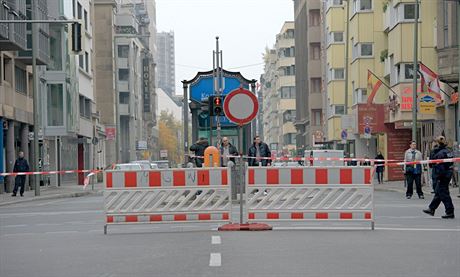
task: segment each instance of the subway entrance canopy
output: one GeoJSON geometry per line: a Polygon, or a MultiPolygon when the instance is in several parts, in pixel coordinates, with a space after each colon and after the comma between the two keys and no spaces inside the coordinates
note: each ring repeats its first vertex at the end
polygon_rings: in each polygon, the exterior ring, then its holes
{"type": "MultiPolygon", "coordinates": [[[[215,95],[214,82],[213,74],[216,70],[211,70],[204,72],[198,72],[194,78],[190,80],[186,80],[182,81],[184,89],[184,98],[189,100],[185,111],[187,115],[191,113],[192,137],[191,145],[201,137],[206,137],[212,146],[217,144],[217,128],[216,130],[217,121],[216,116],[209,116],[208,105],[208,97],[215,95]]],[[[255,120],[250,124],[246,125],[243,129],[243,148],[238,143],[238,126],[232,122],[225,116],[220,116],[221,132],[221,136],[225,136],[229,138],[230,142],[237,147],[238,151],[245,153],[252,142],[252,138],[255,134],[255,120]]],[[[233,72],[222,69],[222,91],[221,96],[225,96],[232,91],[241,87],[249,90],[255,94],[256,80],[249,80],[243,77],[240,72],[233,72]]]]}

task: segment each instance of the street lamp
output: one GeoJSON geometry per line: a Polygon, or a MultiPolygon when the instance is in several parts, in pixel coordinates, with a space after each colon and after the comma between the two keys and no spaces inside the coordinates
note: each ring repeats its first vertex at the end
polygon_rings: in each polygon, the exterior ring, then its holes
{"type": "Polygon", "coordinates": [[[418,69],[418,29],[419,7],[419,0],[415,0],[415,8],[414,31],[414,41],[413,72],[413,93],[412,98],[413,96],[412,107],[412,140],[415,141],[417,140],[417,81],[418,73],[417,75],[418,69]]]}

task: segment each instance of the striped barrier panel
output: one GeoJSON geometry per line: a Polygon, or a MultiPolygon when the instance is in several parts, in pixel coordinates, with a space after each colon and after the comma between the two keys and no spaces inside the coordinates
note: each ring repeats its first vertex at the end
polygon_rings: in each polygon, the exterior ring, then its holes
{"type": "Polygon", "coordinates": [[[106,216],[106,222],[103,233],[107,233],[107,226],[115,224],[190,222],[229,222],[231,211],[231,181],[230,168],[192,168],[190,169],[174,169],[139,171],[106,171],[105,181],[106,188],[104,192],[104,204],[106,216]]]}
{"type": "Polygon", "coordinates": [[[374,226],[373,199],[373,186],[371,180],[371,167],[283,167],[279,168],[259,167],[248,167],[246,181],[247,203],[247,218],[249,223],[269,221],[315,221],[319,220],[356,221],[369,221],[373,230],[374,226]]]}

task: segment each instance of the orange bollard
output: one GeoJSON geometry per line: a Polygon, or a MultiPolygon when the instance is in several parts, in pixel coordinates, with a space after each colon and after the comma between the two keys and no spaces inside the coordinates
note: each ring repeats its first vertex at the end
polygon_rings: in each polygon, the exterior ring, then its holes
{"type": "Polygon", "coordinates": [[[220,154],[219,150],[215,147],[214,146],[210,146],[206,148],[204,154],[204,167],[220,167],[220,154]]]}

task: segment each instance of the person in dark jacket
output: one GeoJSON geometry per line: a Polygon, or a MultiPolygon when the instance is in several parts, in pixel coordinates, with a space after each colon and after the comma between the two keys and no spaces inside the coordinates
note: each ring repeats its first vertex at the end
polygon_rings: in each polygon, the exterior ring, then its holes
{"type": "MultiPolygon", "coordinates": [[[[446,214],[441,217],[446,219],[451,218],[455,218],[454,213],[454,208],[451,197],[450,198],[449,185],[450,181],[453,175],[453,162],[445,162],[443,163],[438,163],[433,165],[433,174],[436,179],[435,195],[433,199],[430,204],[428,209],[423,210],[423,212],[428,214],[434,216],[436,210],[442,201],[444,205],[446,214]]],[[[433,159],[449,159],[453,158],[453,153],[448,149],[445,137],[441,136],[437,138],[438,146],[433,155],[433,159]]]]}
{"type": "Polygon", "coordinates": [[[385,167],[386,166],[381,166],[386,162],[382,161],[385,159],[381,152],[382,151],[378,151],[377,156],[374,158],[377,160],[383,160],[381,161],[375,161],[375,164],[380,166],[378,166],[377,165],[376,170],[378,181],[378,183],[381,184],[383,183],[383,175],[385,167]]]}
{"type": "Polygon", "coordinates": [[[200,157],[204,157],[205,150],[209,145],[207,138],[201,137],[197,142],[190,147],[190,151],[193,151],[196,156],[200,156],[194,158],[196,167],[202,167],[205,159],[200,157]]]}
{"type": "MultiPolygon", "coordinates": [[[[436,177],[434,173],[434,170],[433,165],[435,164],[429,164],[429,168],[431,169],[432,187],[432,193],[435,193],[436,184],[437,182],[436,177]]],[[[435,143],[432,150],[431,151],[429,157],[430,160],[433,160],[434,158],[435,153],[439,152],[438,151],[439,146],[437,142],[435,142],[435,143]]]]}
{"type": "Polygon", "coordinates": [[[249,157],[253,157],[254,158],[250,158],[248,162],[249,166],[259,166],[259,164],[263,166],[266,166],[271,164],[271,159],[263,159],[266,158],[271,158],[271,152],[267,144],[261,141],[260,136],[255,136],[254,139],[253,145],[249,148],[248,155],[249,157]]]}
{"type": "Polygon", "coordinates": [[[226,167],[228,165],[228,161],[233,161],[231,162],[235,163],[235,158],[227,158],[227,156],[238,156],[238,153],[237,148],[230,143],[227,137],[223,137],[220,149],[221,161],[221,165],[222,167],[226,167]]]}
{"type": "MultiPolygon", "coordinates": [[[[14,165],[13,173],[14,172],[28,172],[29,170],[29,165],[27,161],[24,157],[24,152],[20,151],[18,155],[19,156],[14,165]]],[[[26,175],[17,175],[15,179],[15,188],[14,186],[12,197],[16,196],[17,194],[18,189],[20,189],[20,196],[23,196],[25,188],[26,175]]]]}

